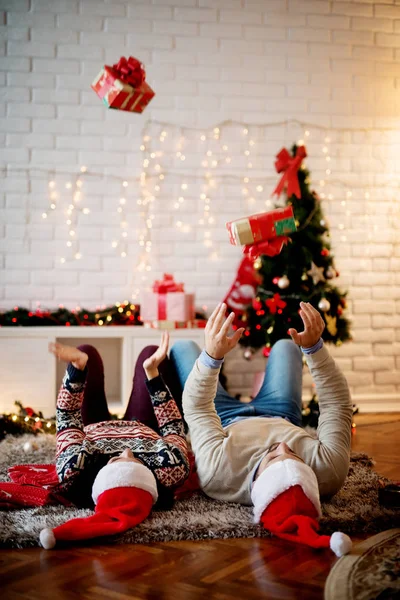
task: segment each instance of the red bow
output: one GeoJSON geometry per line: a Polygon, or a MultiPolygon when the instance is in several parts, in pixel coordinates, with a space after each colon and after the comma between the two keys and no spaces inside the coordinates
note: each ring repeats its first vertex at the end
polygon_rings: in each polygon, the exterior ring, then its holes
{"type": "Polygon", "coordinates": [[[253,260],[257,259],[260,255],[264,255],[272,257],[278,255],[282,250],[284,245],[288,244],[289,238],[285,236],[279,236],[271,240],[267,240],[257,243],[249,245],[245,245],[243,248],[243,253],[249,256],[253,260]]]}
{"type": "Polygon", "coordinates": [[[286,307],[287,303],[281,299],[280,295],[277,292],[272,298],[268,299],[265,303],[269,309],[269,310],[271,314],[275,314],[278,309],[282,309],[286,307]]]}
{"type": "Polygon", "coordinates": [[[300,187],[297,173],[303,160],[307,155],[305,146],[297,146],[296,154],[293,158],[288,151],[284,147],[278,154],[275,163],[275,167],[278,173],[283,172],[282,178],[276,187],[273,193],[279,196],[286,186],[286,192],[288,197],[295,196],[300,199],[301,197],[300,187]]]}
{"type": "Polygon", "coordinates": [[[113,68],[118,74],[118,78],[135,88],[139,87],[145,80],[146,74],[143,65],[135,57],[129,57],[127,60],[125,57],[121,57],[118,63],[114,64],[113,68]]]}
{"type": "Polygon", "coordinates": [[[176,283],[172,274],[164,274],[162,280],[156,280],[153,285],[153,291],[160,294],[163,294],[171,292],[184,292],[184,283],[176,283]]]}

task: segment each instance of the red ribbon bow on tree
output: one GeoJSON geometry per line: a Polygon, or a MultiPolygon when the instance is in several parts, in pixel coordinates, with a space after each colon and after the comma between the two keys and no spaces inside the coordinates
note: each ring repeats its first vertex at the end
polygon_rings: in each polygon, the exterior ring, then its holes
{"type": "Polygon", "coordinates": [[[118,74],[119,79],[130,85],[135,88],[139,87],[145,80],[146,74],[142,63],[135,58],[130,56],[128,59],[121,57],[118,63],[114,64],[113,68],[118,74]]]}
{"type": "Polygon", "coordinates": [[[300,199],[301,195],[300,187],[297,173],[301,165],[302,161],[307,155],[305,146],[298,146],[296,150],[296,155],[293,157],[284,147],[277,155],[277,159],[275,162],[275,167],[278,173],[283,172],[282,178],[276,187],[273,193],[279,196],[286,186],[286,192],[288,197],[295,196],[300,199]]]}
{"type": "Polygon", "coordinates": [[[265,303],[269,310],[271,314],[275,314],[276,313],[278,309],[282,309],[286,307],[287,303],[281,299],[279,293],[276,293],[272,298],[268,299],[265,303]]]}
{"type": "Polygon", "coordinates": [[[162,294],[173,292],[184,292],[184,283],[176,283],[172,274],[164,274],[162,280],[156,280],[153,285],[153,292],[157,293],[162,294]]]}

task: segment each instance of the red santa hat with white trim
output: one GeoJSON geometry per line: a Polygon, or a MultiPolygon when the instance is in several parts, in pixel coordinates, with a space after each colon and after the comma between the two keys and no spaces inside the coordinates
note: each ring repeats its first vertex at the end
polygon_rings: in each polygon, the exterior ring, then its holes
{"type": "Polygon", "coordinates": [[[317,478],[313,470],[302,462],[291,459],[286,459],[272,464],[265,469],[256,480],[252,489],[251,496],[254,507],[254,521],[257,523],[261,522],[265,528],[278,537],[304,544],[316,548],[330,548],[339,557],[351,551],[352,543],[348,536],[340,532],[335,532],[331,536],[318,534],[319,526],[318,519],[321,515],[321,510],[317,478]]]}
{"type": "Polygon", "coordinates": [[[122,533],[140,523],[150,514],[153,505],[157,500],[158,495],[156,481],[152,471],[140,463],[129,461],[117,461],[103,467],[97,475],[92,488],[92,495],[95,506],[95,514],[85,518],[75,518],[53,529],[47,528],[42,530],[40,534],[40,541],[43,548],[48,549],[54,548],[58,540],[69,541],[87,539],[122,533]]]}

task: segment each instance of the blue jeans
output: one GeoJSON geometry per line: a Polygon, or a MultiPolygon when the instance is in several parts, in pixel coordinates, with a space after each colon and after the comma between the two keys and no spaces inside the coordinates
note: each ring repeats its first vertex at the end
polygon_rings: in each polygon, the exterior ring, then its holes
{"type": "MultiPolygon", "coordinates": [[[[265,378],[259,393],[250,403],[242,403],[233,397],[218,383],[217,393],[214,401],[216,410],[223,427],[227,426],[235,419],[239,417],[258,417],[277,416],[286,418],[295,425],[301,426],[302,421],[301,404],[302,390],[302,352],[291,340],[279,340],[272,348],[267,364],[265,378]]],[[[171,349],[170,358],[175,367],[180,382],[183,387],[201,351],[198,345],[191,341],[181,340],[174,343],[171,349]]]]}

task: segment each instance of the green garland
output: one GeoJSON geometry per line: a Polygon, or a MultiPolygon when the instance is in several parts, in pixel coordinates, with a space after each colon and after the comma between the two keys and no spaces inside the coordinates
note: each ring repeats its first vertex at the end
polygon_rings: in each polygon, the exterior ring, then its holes
{"type": "Polygon", "coordinates": [[[18,307],[0,314],[0,326],[9,327],[28,326],[113,326],[117,325],[138,326],[142,325],[140,317],[140,306],[126,301],[94,311],[91,311],[81,308],[71,311],[61,306],[55,311],[41,309],[31,310],[24,308],[18,307]]]}

